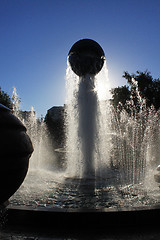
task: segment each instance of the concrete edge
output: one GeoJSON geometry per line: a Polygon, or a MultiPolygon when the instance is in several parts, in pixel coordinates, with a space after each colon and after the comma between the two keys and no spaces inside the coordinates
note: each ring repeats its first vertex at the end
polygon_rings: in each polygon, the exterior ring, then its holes
{"type": "Polygon", "coordinates": [[[76,228],[83,229],[91,227],[93,228],[91,229],[98,228],[121,227],[122,226],[126,227],[127,226],[136,227],[157,226],[159,225],[160,211],[160,206],[138,208],[130,210],[124,209],[123,210],[111,209],[108,212],[108,209],[57,209],[59,208],[50,209],[40,208],[34,209],[30,207],[13,207],[9,206],[7,209],[8,215],[8,224],[11,225],[25,226],[44,227],[51,227],[55,229],[78,229],[76,228]]]}

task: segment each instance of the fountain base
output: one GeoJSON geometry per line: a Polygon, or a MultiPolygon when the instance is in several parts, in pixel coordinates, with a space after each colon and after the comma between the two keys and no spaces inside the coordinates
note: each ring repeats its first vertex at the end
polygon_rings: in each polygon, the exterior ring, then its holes
{"type": "Polygon", "coordinates": [[[23,185],[14,195],[10,200],[10,204],[14,207],[21,206],[29,206],[34,209],[41,208],[45,208],[49,209],[51,208],[78,209],[84,208],[93,209],[99,209],[114,208],[121,209],[123,205],[124,207],[128,207],[132,206],[133,209],[137,207],[150,206],[154,206],[159,204],[160,195],[157,184],[150,189],[146,190],[144,184],[141,183],[137,184],[127,184],[121,185],[120,182],[117,182],[117,175],[115,175],[115,178],[111,177],[105,178],[93,178],[83,179],[75,177],[76,178],[68,178],[63,171],[58,174],[51,171],[43,170],[39,171],[35,170],[30,170],[27,176],[23,185]],[[41,184],[43,181],[43,185],[41,184]]]}
{"type": "Polygon", "coordinates": [[[157,220],[160,216],[160,207],[156,206],[155,208],[148,207],[144,207],[131,209],[122,207],[121,210],[113,208],[109,209],[60,209],[56,208],[50,209],[33,209],[29,207],[8,207],[8,225],[16,226],[24,226],[25,228],[30,226],[39,227],[39,229],[42,225],[44,229],[44,227],[51,227],[55,229],[60,229],[63,231],[72,232],[77,230],[77,229],[81,230],[83,229],[87,230],[92,229],[105,229],[108,231],[109,227],[122,227],[120,226],[129,227],[134,227],[159,226],[159,222],[157,220]]]}

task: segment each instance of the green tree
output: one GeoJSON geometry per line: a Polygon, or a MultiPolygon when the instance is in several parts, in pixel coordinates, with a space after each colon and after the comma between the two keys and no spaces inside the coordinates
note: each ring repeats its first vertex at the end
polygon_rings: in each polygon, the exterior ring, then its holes
{"type": "Polygon", "coordinates": [[[122,106],[125,106],[126,101],[130,100],[131,93],[129,89],[129,87],[128,87],[125,85],[123,86],[111,89],[112,99],[112,101],[111,99],[113,105],[116,107],[119,105],[120,102],[122,106]]]}
{"type": "Polygon", "coordinates": [[[160,80],[158,79],[153,79],[150,72],[147,71],[143,72],[137,71],[136,74],[130,74],[126,71],[123,76],[127,81],[128,85],[128,87],[124,86],[112,89],[111,88],[112,100],[114,106],[117,107],[120,102],[123,107],[125,107],[126,101],[132,98],[136,107],[138,100],[138,95],[146,100],[146,105],[149,106],[153,105],[157,111],[160,107],[160,97],[159,99],[160,93],[160,80]]]}
{"type": "Polygon", "coordinates": [[[0,103],[9,108],[12,109],[12,101],[9,95],[2,90],[0,86],[0,103]]]}

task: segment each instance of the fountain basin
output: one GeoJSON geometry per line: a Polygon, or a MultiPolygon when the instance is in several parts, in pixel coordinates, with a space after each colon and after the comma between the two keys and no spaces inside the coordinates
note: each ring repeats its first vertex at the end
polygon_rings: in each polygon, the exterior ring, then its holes
{"type": "Polygon", "coordinates": [[[108,209],[113,208],[119,210],[123,208],[130,208],[134,209],[138,207],[152,207],[159,205],[160,195],[159,189],[157,185],[147,190],[143,184],[138,184],[122,185],[117,182],[117,175],[113,176],[113,175],[105,179],[100,178],[99,180],[97,177],[95,182],[93,179],[88,179],[70,178],[64,177],[64,172],[55,173],[51,171],[45,170],[30,170],[24,182],[17,192],[14,194],[10,200],[10,205],[13,207],[25,206],[30,207],[33,209],[42,208],[47,209],[55,208],[68,209],[79,209],[83,208],[88,209],[108,209]]]}
{"type": "Polygon", "coordinates": [[[153,207],[137,208],[133,209],[129,208],[122,208],[120,212],[116,209],[81,209],[60,209],[56,208],[50,209],[33,209],[29,207],[8,207],[8,224],[13,226],[17,225],[18,226],[30,227],[28,226],[41,227],[54,227],[54,232],[56,229],[60,229],[63,231],[72,232],[79,230],[83,231],[84,230],[89,229],[93,231],[99,229],[104,229],[108,232],[110,227],[136,227],[157,226],[160,224],[157,220],[160,216],[160,207],[158,206],[153,207]]]}
{"type": "Polygon", "coordinates": [[[30,171],[21,187],[10,200],[10,204],[8,207],[8,222],[9,226],[20,226],[26,229],[26,228],[31,227],[41,229],[51,228],[55,232],[69,234],[74,232],[85,234],[86,231],[91,232],[100,230],[108,232],[112,228],[119,228],[124,227],[126,232],[126,227],[140,228],[144,226],[154,227],[159,224],[156,217],[159,219],[160,215],[159,196],[157,196],[157,200],[155,202],[154,200],[156,196],[153,197],[153,193],[151,191],[151,197],[147,196],[145,190],[143,193],[143,186],[139,185],[129,186],[121,187],[117,185],[113,185],[113,178],[96,182],[96,189],[92,188],[93,180],[70,179],[62,181],[61,175],[57,176],[52,172],[42,170],[38,172],[36,177],[36,171],[30,171]],[[104,183],[109,183],[105,188],[104,183]]]}

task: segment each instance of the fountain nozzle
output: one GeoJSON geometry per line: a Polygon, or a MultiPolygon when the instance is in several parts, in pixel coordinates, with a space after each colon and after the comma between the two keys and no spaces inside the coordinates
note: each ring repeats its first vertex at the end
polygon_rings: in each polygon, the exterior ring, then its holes
{"type": "Polygon", "coordinates": [[[69,62],[74,73],[78,75],[79,76],[86,76],[84,75],[89,74],[96,75],[102,68],[104,63],[105,57],[104,51],[103,50],[99,44],[95,41],[90,39],[83,39],[78,41],[72,46],[72,47],[69,52],[68,57],[69,62]]]}

